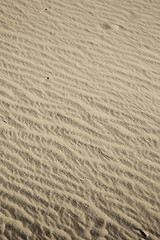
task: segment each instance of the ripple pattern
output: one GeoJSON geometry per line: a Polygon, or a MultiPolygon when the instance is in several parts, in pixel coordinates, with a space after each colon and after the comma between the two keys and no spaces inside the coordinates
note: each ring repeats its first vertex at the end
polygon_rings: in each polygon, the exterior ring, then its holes
{"type": "Polygon", "coordinates": [[[27,0],[8,0],[1,2],[0,19],[1,36],[0,43],[1,47],[0,82],[0,239],[5,240],[126,240],[140,239],[155,240],[160,239],[160,200],[160,78],[160,31],[159,16],[160,4],[159,0],[124,1],[112,0],[107,1],[99,0],[78,1],[70,0],[64,1],[52,0],[35,1],[27,0]]]}

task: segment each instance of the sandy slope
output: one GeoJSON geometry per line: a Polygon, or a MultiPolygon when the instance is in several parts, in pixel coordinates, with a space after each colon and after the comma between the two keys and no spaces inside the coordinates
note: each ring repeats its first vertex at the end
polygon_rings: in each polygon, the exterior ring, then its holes
{"type": "Polygon", "coordinates": [[[0,100],[0,240],[48,240],[52,239],[61,240],[117,240],[160,239],[160,102],[160,0],[78,0],[42,0],[7,0],[1,1],[0,20],[1,31],[0,100]]]}

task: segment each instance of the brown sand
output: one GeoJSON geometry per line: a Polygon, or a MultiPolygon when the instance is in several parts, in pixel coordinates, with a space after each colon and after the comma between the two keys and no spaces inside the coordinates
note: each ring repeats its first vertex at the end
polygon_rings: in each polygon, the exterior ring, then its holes
{"type": "Polygon", "coordinates": [[[151,240],[160,239],[160,0],[52,0],[6,0],[1,2],[0,19],[1,32],[0,119],[0,240],[95,240],[131,240],[146,239],[151,240]]]}

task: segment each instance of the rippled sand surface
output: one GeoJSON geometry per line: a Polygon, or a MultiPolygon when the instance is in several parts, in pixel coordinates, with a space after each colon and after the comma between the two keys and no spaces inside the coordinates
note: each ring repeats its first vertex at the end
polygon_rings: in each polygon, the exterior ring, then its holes
{"type": "Polygon", "coordinates": [[[7,240],[156,240],[160,239],[160,20],[160,0],[78,0],[33,0],[6,0],[1,2],[0,15],[1,46],[0,81],[0,240],[7,240]]]}

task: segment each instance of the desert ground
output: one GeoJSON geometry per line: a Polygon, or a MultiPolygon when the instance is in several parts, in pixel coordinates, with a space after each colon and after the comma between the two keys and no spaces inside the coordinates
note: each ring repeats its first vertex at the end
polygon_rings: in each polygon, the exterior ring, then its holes
{"type": "Polygon", "coordinates": [[[160,0],[18,0],[2,0],[0,6],[0,60],[0,216],[0,240],[145,240],[160,240],[160,0]]]}

